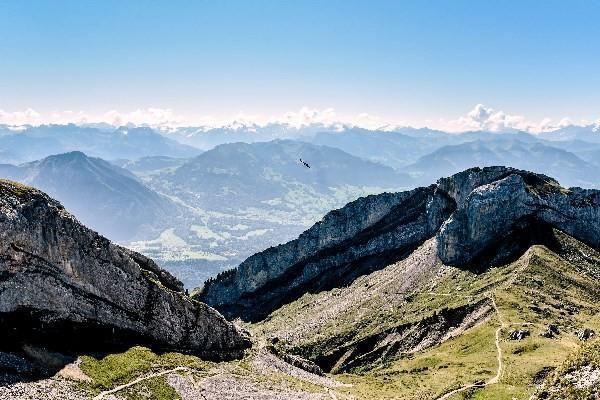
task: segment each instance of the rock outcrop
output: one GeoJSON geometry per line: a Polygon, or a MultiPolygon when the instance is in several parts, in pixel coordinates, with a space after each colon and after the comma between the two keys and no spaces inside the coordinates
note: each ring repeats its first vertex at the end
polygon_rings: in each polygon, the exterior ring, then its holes
{"type": "Polygon", "coordinates": [[[428,238],[433,236],[441,224],[453,210],[451,200],[433,186],[405,192],[367,196],[350,203],[341,209],[332,211],[297,239],[251,256],[236,269],[224,272],[215,279],[206,282],[198,298],[216,308],[228,317],[240,316],[245,319],[256,320],[265,317],[269,312],[309,291],[321,290],[351,282],[358,276],[377,270],[407,255],[428,238]]]}
{"type": "Polygon", "coordinates": [[[64,350],[101,350],[138,344],[148,345],[160,349],[188,352],[214,359],[226,359],[240,356],[250,344],[249,339],[215,310],[184,295],[181,283],[146,257],[116,245],[82,225],[57,202],[40,191],[8,181],[0,181],[0,324],[3,328],[3,347],[37,344],[64,350]]]}
{"type": "Polygon", "coordinates": [[[439,181],[431,186],[400,193],[389,193],[361,198],[327,214],[322,220],[306,231],[297,239],[251,256],[237,268],[220,274],[216,279],[207,281],[198,297],[230,317],[240,317],[247,320],[260,320],[278,307],[307,293],[345,285],[359,276],[384,267],[392,262],[403,258],[426,240],[436,236],[438,257],[446,264],[468,268],[486,266],[513,256],[536,241],[536,233],[552,231],[545,227],[557,228],[595,248],[600,248],[600,191],[575,188],[565,189],[554,180],[546,176],[506,167],[490,167],[470,169],[439,181]]]}
{"type": "MultiPolygon", "coordinates": [[[[521,171],[510,171],[488,183],[484,183],[472,189],[466,197],[457,196],[457,209],[441,228],[438,234],[438,254],[445,263],[453,265],[463,265],[473,262],[478,256],[497,243],[502,242],[519,232],[530,231],[535,225],[546,224],[557,228],[596,248],[600,247],[600,191],[575,188],[565,189],[551,178],[521,171]]],[[[461,178],[461,173],[451,178],[461,178]]]]}
{"type": "Polygon", "coordinates": [[[511,330],[508,335],[509,340],[514,340],[519,341],[524,339],[529,336],[530,336],[530,331],[526,329],[519,329],[517,330],[511,330]]]}

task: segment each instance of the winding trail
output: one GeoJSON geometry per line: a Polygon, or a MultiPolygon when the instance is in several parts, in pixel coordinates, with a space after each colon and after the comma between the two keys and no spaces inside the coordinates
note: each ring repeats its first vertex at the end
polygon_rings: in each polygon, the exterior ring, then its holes
{"type": "Polygon", "coordinates": [[[437,400],[445,400],[456,394],[472,388],[481,388],[498,383],[502,375],[504,368],[502,349],[500,345],[500,335],[502,331],[507,325],[502,318],[495,301],[495,296],[493,293],[490,297],[492,302],[493,307],[500,323],[500,325],[495,332],[495,344],[497,352],[497,356],[498,366],[496,375],[487,381],[485,382],[478,382],[466,385],[451,391],[438,398],[437,400]]]}
{"type": "Polygon", "coordinates": [[[502,375],[504,368],[502,353],[502,349],[500,345],[500,336],[501,332],[507,325],[503,319],[497,307],[495,300],[495,296],[496,295],[492,294],[491,299],[492,299],[492,303],[498,317],[501,326],[497,328],[495,335],[495,345],[497,349],[498,370],[496,376],[489,380],[485,385],[493,384],[498,383],[502,375]]]}
{"type": "MultiPolygon", "coordinates": [[[[519,267],[517,267],[508,280],[507,280],[491,293],[490,298],[500,324],[495,333],[495,344],[497,351],[497,356],[498,366],[496,375],[487,381],[485,382],[477,382],[463,386],[450,392],[449,392],[438,398],[435,400],[445,400],[456,394],[472,388],[482,388],[492,384],[496,384],[499,382],[504,370],[503,356],[502,349],[500,345],[500,335],[503,329],[511,325],[506,323],[503,319],[501,314],[496,304],[495,297],[497,289],[506,288],[514,284],[517,278],[529,265],[532,254],[528,251],[525,255],[525,258],[519,267]]],[[[518,323],[521,324],[530,324],[528,323],[518,323]]]]}
{"type": "Polygon", "coordinates": [[[153,378],[162,376],[171,373],[179,371],[186,371],[190,369],[187,367],[180,366],[175,368],[168,370],[163,371],[152,374],[138,378],[126,384],[121,385],[114,388],[110,390],[104,391],[99,394],[92,399],[94,400],[102,400],[106,396],[117,392],[127,388],[135,385],[139,383],[153,378]]]}

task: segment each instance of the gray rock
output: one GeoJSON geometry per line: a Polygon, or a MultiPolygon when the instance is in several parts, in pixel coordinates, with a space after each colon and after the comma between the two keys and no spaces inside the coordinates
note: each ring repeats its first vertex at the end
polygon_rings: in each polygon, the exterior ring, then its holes
{"type": "Polygon", "coordinates": [[[553,324],[549,324],[546,329],[546,330],[541,333],[540,332],[540,336],[547,338],[553,338],[559,335],[560,333],[559,327],[553,324]]]}
{"type": "MultiPolygon", "coordinates": [[[[576,188],[564,189],[551,178],[523,171],[504,169],[505,173],[492,182],[474,188],[466,197],[458,198],[457,209],[441,228],[438,234],[438,254],[445,263],[452,265],[465,265],[475,260],[478,256],[492,245],[520,231],[529,230],[533,225],[544,223],[559,229],[596,248],[600,247],[600,191],[576,188]]],[[[452,178],[458,178],[460,173],[452,178]]]]}
{"type": "Polygon", "coordinates": [[[433,235],[440,225],[453,210],[451,201],[442,193],[437,193],[435,186],[398,193],[367,196],[350,203],[341,209],[332,211],[298,238],[285,244],[273,247],[249,257],[236,269],[221,273],[216,279],[207,281],[198,298],[215,307],[227,317],[241,317],[248,320],[260,319],[285,302],[300,296],[307,291],[325,288],[332,284],[341,285],[350,282],[358,276],[380,268],[404,256],[433,235]]]}
{"type": "Polygon", "coordinates": [[[518,341],[522,340],[527,337],[530,336],[530,331],[525,329],[520,329],[518,330],[512,330],[509,332],[509,336],[508,336],[510,340],[518,340],[518,341]]]}
{"type": "Polygon", "coordinates": [[[319,376],[324,376],[324,371],[318,365],[313,362],[302,357],[294,354],[289,354],[285,352],[278,350],[275,346],[269,345],[266,349],[279,358],[289,364],[303,370],[319,376]]]}
{"type": "Polygon", "coordinates": [[[57,348],[86,349],[144,344],[163,349],[174,349],[216,359],[238,357],[250,344],[248,338],[213,309],[184,295],[181,283],[146,257],[118,246],[82,225],[56,201],[39,191],[7,181],[0,181],[0,323],[3,327],[3,344],[12,343],[18,347],[26,343],[50,345],[57,348]]]}
{"type": "Polygon", "coordinates": [[[595,331],[591,330],[593,329],[585,328],[577,333],[577,337],[582,341],[586,341],[594,337],[595,335],[595,331]]]}

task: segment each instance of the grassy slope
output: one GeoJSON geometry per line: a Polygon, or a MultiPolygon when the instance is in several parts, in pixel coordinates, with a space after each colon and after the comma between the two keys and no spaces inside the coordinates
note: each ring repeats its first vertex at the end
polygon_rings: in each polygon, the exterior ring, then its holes
{"type": "MultiPolygon", "coordinates": [[[[314,359],[329,352],[336,346],[397,324],[418,319],[442,307],[452,307],[494,294],[501,318],[509,326],[500,333],[505,368],[498,384],[457,394],[453,398],[519,399],[528,397],[535,392],[534,377],[545,367],[556,367],[581,345],[574,333],[583,326],[600,331],[600,321],[593,317],[600,311],[600,288],[597,283],[600,261],[600,255],[586,246],[557,231],[557,237],[561,245],[560,256],[543,246],[534,246],[518,260],[508,265],[490,269],[480,275],[430,262],[427,244],[412,258],[358,280],[348,288],[317,294],[309,294],[273,313],[269,319],[251,328],[257,335],[277,335],[286,348],[314,359]],[[509,329],[530,329],[531,336],[522,341],[508,341],[507,336],[509,329]],[[549,339],[539,336],[549,323],[557,324],[562,332],[557,339],[549,339]],[[418,263],[421,276],[416,278],[406,271],[418,263]]],[[[488,380],[496,374],[497,366],[494,332],[500,324],[496,316],[467,331],[462,335],[430,349],[396,359],[390,359],[365,373],[340,375],[339,379],[355,385],[346,392],[359,398],[404,399],[434,398],[464,384],[488,380]]]]}
{"type": "Polygon", "coordinates": [[[597,339],[586,344],[567,358],[567,360],[563,363],[553,373],[549,375],[544,383],[544,390],[540,391],[540,398],[551,400],[560,400],[595,399],[600,398],[600,384],[597,380],[594,384],[584,385],[587,387],[582,387],[574,384],[573,380],[570,376],[586,368],[590,368],[600,372],[600,340],[597,339]]]}
{"type": "MultiPolygon", "coordinates": [[[[316,359],[340,345],[403,323],[418,320],[444,307],[456,307],[493,295],[499,311],[461,335],[425,350],[384,359],[369,368],[336,375],[336,379],[352,385],[333,389],[339,398],[376,399],[432,399],[466,384],[488,380],[496,375],[498,365],[494,337],[501,318],[507,326],[501,333],[504,367],[500,382],[481,389],[473,389],[454,395],[451,399],[527,399],[538,390],[533,381],[545,367],[559,368],[558,373],[586,360],[580,354],[597,354],[597,349],[577,352],[581,345],[574,333],[584,326],[600,332],[600,322],[596,317],[600,311],[599,253],[563,234],[557,233],[561,248],[557,254],[542,246],[535,246],[515,262],[478,274],[441,265],[435,257],[435,242],[428,242],[406,260],[357,280],[349,287],[316,294],[308,294],[276,311],[262,323],[249,326],[259,347],[270,336],[279,336],[281,348],[316,359]],[[532,335],[521,341],[507,340],[508,330],[520,328],[530,330],[532,335]],[[562,334],[551,340],[539,335],[549,323],[557,324],[562,334]]],[[[202,361],[194,357],[171,353],[157,355],[144,348],[133,348],[127,352],[102,358],[84,357],[81,368],[93,381],[82,386],[94,394],[142,376],[179,366],[187,366],[198,379],[225,370],[232,376],[266,388],[279,388],[323,395],[333,390],[283,374],[259,372],[253,365],[258,350],[252,350],[243,361],[216,364],[202,361]]],[[[145,381],[119,393],[128,399],[137,400],[141,393],[158,400],[178,398],[163,376],[145,381]]],[[[556,385],[562,374],[550,373],[547,385],[556,385]]]]}
{"type": "MultiPolygon", "coordinates": [[[[248,351],[244,359],[236,361],[216,363],[204,361],[194,356],[172,353],[157,354],[145,347],[134,347],[124,352],[112,354],[102,357],[82,356],[80,367],[82,372],[92,380],[88,382],[80,382],[80,389],[92,395],[96,395],[103,391],[110,390],[139,378],[147,377],[152,374],[172,370],[178,367],[186,367],[185,371],[175,371],[179,375],[191,377],[198,386],[202,387],[206,379],[225,378],[221,385],[225,385],[223,391],[230,389],[226,386],[234,382],[241,382],[240,387],[248,390],[259,398],[268,398],[269,393],[290,394],[289,398],[300,399],[299,395],[307,395],[316,399],[327,397],[328,388],[321,384],[311,382],[283,372],[257,367],[256,363],[260,358],[258,350],[248,351]]],[[[116,394],[121,398],[129,400],[177,400],[182,399],[175,389],[167,383],[167,374],[148,379],[121,390],[116,394]]],[[[211,397],[210,391],[205,396],[211,397]]]]}
{"type": "MultiPolygon", "coordinates": [[[[196,357],[174,353],[166,353],[159,355],[144,347],[133,347],[125,352],[112,354],[102,357],[82,356],[80,368],[92,381],[83,385],[84,389],[96,394],[102,391],[111,389],[119,385],[128,383],[136,378],[150,373],[182,366],[201,372],[209,369],[215,364],[203,361],[196,357]]],[[[177,399],[177,395],[171,387],[167,385],[164,377],[157,377],[139,384],[131,390],[127,390],[127,398],[136,399],[138,391],[146,391],[152,394],[152,398],[159,399],[177,399]]]]}

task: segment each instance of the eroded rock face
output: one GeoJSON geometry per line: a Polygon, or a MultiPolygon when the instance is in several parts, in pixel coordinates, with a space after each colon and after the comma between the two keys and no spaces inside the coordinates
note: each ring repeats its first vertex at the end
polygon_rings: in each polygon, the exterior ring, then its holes
{"type": "Polygon", "coordinates": [[[600,247],[600,191],[575,188],[567,189],[563,188],[551,178],[522,171],[508,170],[506,176],[475,188],[457,204],[457,209],[441,228],[438,234],[438,256],[447,264],[460,266],[471,263],[491,246],[520,232],[530,229],[537,224],[547,224],[557,228],[596,248],[600,247]]]}
{"type": "Polygon", "coordinates": [[[238,268],[221,274],[214,280],[207,282],[199,298],[216,308],[228,317],[241,317],[248,320],[261,319],[285,302],[291,301],[309,291],[326,289],[350,282],[358,276],[381,268],[405,256],[426,240],[434,235],[437,229],[453,210],[452,200],[432,186],[394,194],[387,193],[361,198],[327,214],[322,220],[291,242],[267,249],[248,258],[238,268]]]}
{"type": "Polygon", "coordinates": [[[576,188],[564,189],[554,180],[546,176],[505,167],[471,168],[470,169],[439,181],[434,185],[405,192],[372,196],[359,199],[338,210],[334,210],[295,240],[251,256],[236,269],[223,273],[215,279],[207,282],[199,298],[223,312],[225,316],[254,320],[262,319],[275,309],[305,293],[347,284],[358,276],[384,267],[402,258],[426,240],[436,236],[438,245],[437,254],[445,264],[467,267],[491,250],[500,258],[509,256],[518,249],[513,243],[526,240],[521,236],[536,234],[536,230],[545,231],[541,227],[555,227],[596,248],[600,247],[600,191],[576,188]]]}
{"type": "Polygon", "coordinates": [[[39,191],[6,181],[0,181],[0,324],[3,328],[3,346],[37,343],[65,349],[99,349],[136,344],[144,344],[163,349],[174,349],[216,359],[238,357],[250,343],[246,336],[213,309],[184,295],[181,283],[146,257],[116,245],[82,225],[57,202],[39,191]]]}

